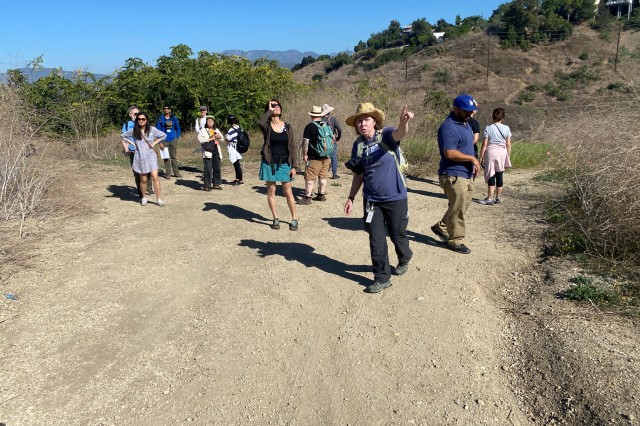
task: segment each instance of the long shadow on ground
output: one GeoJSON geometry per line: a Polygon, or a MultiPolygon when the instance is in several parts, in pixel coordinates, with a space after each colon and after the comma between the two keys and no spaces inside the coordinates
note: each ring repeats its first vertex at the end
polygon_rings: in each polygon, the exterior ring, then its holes
{"type": "Polygon", "coordinates": [[[356,273],[360,273],[371,272],[371,267],[363,265],[350,265],[340,261],[321,254],[315,253],[313,247],[306,244],[287,242],[280,243],[276,242],[262,242],[254,240],[243,239],[238,245],[257,250],[260,257],[277,256],[281,256],[290,261],[296,261],[309,268],[316,268],[326,273],[335,275],[355,282],[363,286],[367,286],[371,284],[371,280],[356,273]]]}
{"type": "Polygon", "coordinates": [[[440,192],[433,192],[429,191],[412,189],[413,188],[407,188],[407,191],[411,193],[417,194],[434,198],[446,199],[446,195],[444,193],[440,192]]]}
{"type": "Polygon", "coordinates": [[[137,189],[134,187],[126,185],[108,185],[107,190],[112,194],[105,196],[111,198],[118,198],[123,201],[135,201],[137,202],[141,199],[137,196],[137,189]]]}
{"type": "Polygon", "coordinates": [[[434,185],[439,187],[439,182],[435,180],[426,178],[416,177],[411,176],[407,176],[407,180],[409,180],[427,183],[434,185]]]}
{"type": "MultiPolygon", "coordinates": [[[[353,231],[364,231],[364,226],[362,217],[330,217],[321,219],[328,223],[332,227],[344,230],[353,231]]],[[[417,233],[413,231],[407,230],[408,236],[411,242],[433,246],[438,247],[442,247],[445,245],[438,239],[434,239],[433,237],[417,233]]]]}
{"type": "Polygon", "coordinates": [[[233,205],[213,203],[214,202],[206,202],[203,211],[207,211],[214,210],[231,219],[239,219],[254,223],[266,225],[271,224],[271,220],[261,215],[237,206],[233,205]]]}
{"type": "Polygon", "coordinates": [[[192,189],[197,190],[201,190],[202,186],[202,183],[198,181],[183,179],[185,178],[178,178],[175,180],[175,184],[179,186],[183,186],[192,189]]]}

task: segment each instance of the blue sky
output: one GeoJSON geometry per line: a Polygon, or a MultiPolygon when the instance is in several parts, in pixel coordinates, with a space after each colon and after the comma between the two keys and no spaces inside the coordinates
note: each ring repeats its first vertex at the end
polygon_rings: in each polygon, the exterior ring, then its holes
{"type": "Polygon", "coordinates": [[[45,67],[60,67],[70,71],[82,68],[95,73],[110,73],[116,70],[130,57],[137,57],[153,66],[159,56],[169,54],[170,47],[181,43],[190,46],[195,53],[202,50],[217,52],[229,49],[252,50],[286,50],[313,51],[317,53],[334,53],[350,49],[361,40],[366,40],[371,34],[386,29],[391,19],[399,20],[402,25],[409,25],[414,19],[425,18],[432,24],[441,18],[453,23],[457,14],[463,17],[482,14],[487,19],[499,5],[508,1],[488,0],[467,0],[445,1],[425,0],[381,1],[313,2],[301,0],[279,0],[268,2],[254,0],[185,2],[164,0],[119,2],[91,0],[34,0],[28,3],[8,2],[3,7],[3,22],[0,28],[0,72],[26,65],[31,60],[43,54],[45,67]]]}

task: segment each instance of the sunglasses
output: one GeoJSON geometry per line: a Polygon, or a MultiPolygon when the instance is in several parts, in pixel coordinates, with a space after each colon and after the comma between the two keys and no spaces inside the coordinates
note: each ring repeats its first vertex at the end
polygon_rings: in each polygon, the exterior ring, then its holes
{"type": "Polygon", "coordinates": [[[147,119],[145,118],[139,118],[136,120],[140,122],[141,121],[147,121],[147,119]]]}

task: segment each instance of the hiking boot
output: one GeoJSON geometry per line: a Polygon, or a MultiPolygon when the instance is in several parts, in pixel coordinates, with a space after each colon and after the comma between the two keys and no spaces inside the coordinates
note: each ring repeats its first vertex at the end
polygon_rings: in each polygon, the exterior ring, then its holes
{"type": "Polygon", "coordinates": [[[241,181],[238,181],[236,185],[238,186],[246,184],[244,182],[240,180],[241,181]]]}
{"type": "Polygon", "coordinates": [[[373,284],[367,287],[366,287],[364,291],[368,293],[377,293],[391,286],[392,284],[390,280],[388,280],[384,282],[379,282],[377,281],[373,284]]]}
{"type": "Polygon", "coordinates": [[[448,242],[448,235],[443,232],[438,225],[433,225],[431,228],[432,232],[438,236],[442,242],[448,242]]]}
{"type": "Polygon", "coordinates": [[[340,179],[340,176],[336,174],[334,174],[331,179],[340,179]]]}
{"type": "Polygon", "coordinates": [[[327,195],[318,193],[313,199],[315,201],[326,201],[326,196],[327,195]]]}
{"type": "Polygon", "coordinates": [[[146,206],[148,202],[147,198],[142,198],[141,200],[141,204],[142,206],[146,206]]]}
{"type": "Polygon", "coordinates": [[[399,276],[400,276],[406,273],[408,269],[409,264],[407,263],[400,263],[396,266],[395,270],[395,274],[399,276]]]}
{"type": "Polygon", "coordinates": [[[497,197],[494,202],[494,204],[501,204],[502,202],[500,197],[497,197]]]}
{"type": "Polygon", "coordinates": [[[156,201],[157,206],[162,207],[166,205],[161,199],[157,199],[157,203],[156,201]]]}
{"type": "Polygon", "coordinates": [[[293,219],[289,225],[289,229],[292,231],[296,231],[298,230],[298,226],[299,224],[297,219],[293,219]]]}
{"type": "Polygon", "coordinates": [[[280,223],[279,219],[275,218],[270,226],[272,229],[276,230],[280,229],[280,223]]]}
{"type": "Polygon", "coordinates": [[[299,200],[298,203],[298,204],[303,205],[310,205],[311,203],[311,197],[304,196],[304,197],[299,200]]]}
{"type": "Polygon", "coordinates": [[[485,199],[477,201],[479,203],[477,204],[486,205],[492,205],[494,204],[493,200],[489,198],[485,198],[485,199]]]}
{"type": "Polygon", "coordinates": [[[447,244],[447,248],[448,248],[453,251],[462,254],[468,254],[472,251],[471,250],[463,244],[447,244]]]}
{"type": "Polygon", "coordinates": [[[213,189],[217,190],[221,190],[223,189],[221,185],[215,185],[214,184],[213,189]]]}

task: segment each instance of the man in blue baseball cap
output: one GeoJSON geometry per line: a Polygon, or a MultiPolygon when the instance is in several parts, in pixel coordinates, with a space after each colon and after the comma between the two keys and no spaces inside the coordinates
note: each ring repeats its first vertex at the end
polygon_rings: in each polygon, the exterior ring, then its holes
{"type": "Polygon", "coordinates": [[[480,165],[474,154],[473,143],[473,131],[468,122],[473,113],[478,109],[477,103],[471,95],[461,94],[453,100],[453,110],[438,129],[438,142],[441,158],[438,171],[440,185],[443,189],[448,199],[448,209],[440,221],[430,228],[452,251],[464,254],[470,253],[470,249],[463,244],[465,233],[465,214],[472,200],[473,187],[472,183],[478,172],[480,165]]]}

